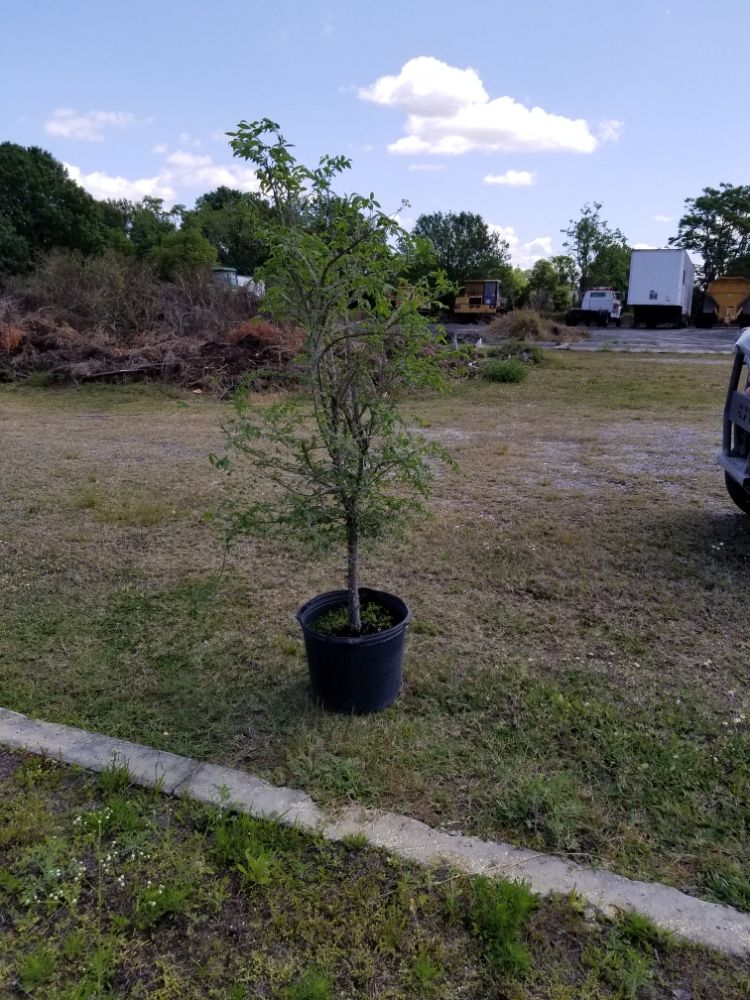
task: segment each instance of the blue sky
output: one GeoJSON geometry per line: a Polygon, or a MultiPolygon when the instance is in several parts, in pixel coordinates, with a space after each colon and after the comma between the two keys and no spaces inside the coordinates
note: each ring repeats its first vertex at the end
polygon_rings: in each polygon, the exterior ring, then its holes
{"type": "Polygon", "coordinates": [[[375,193],[389,211],[408,198],[407,224],[424,211],[477,211],[510,240],[515,259],[527,267],[537,257],[562,250],[560,230],[588,199],[602,201],[604,218],[622,229],[633,245],[661,246],[674,234],[684,199],[722,181],[750,184],[749,92],[743,45],[750,34],[749,0],[632,0],[628,5],[597,0],[486,2],[334,2],[210,3],[200,0],[80,0],[16,3],[0,0],[0,136],[25,145],[41,145],[70,166],[71,174],[96,195],[139,197],[148,192],[191,205],[197,195],[224,182],[252,188],[253,175],[232,157],[222,134],[243,118],[274,117],[304,160],[342,151],[354,160],[346,187],[375,193]]]}

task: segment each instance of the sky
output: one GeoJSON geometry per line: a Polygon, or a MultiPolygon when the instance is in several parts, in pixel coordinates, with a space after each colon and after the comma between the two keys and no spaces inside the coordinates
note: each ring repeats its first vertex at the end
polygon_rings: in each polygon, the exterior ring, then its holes
{"type": "Polygon", "coordinates": [[[750,184],[749,86],[742,41],[750,36],[750,0],[632,0],[627,4],[603,0],[470,0],[466,3],[381,0],[368,4],[351,0],[210,3],[206,0],[25,0],[0,0],[0,140],[43,147],[67,165],[70,175],[97,197],[157,197],[191,206],[197,196],[222,184],[252,190],[257,186],[250,166],[232,157],[225,134],[240,121],[269,117],[278,122],[302,162],[313,163],[323,154],[344,153],[353,161],[342,188],[375,194],[389,214],[408,201],[399,218],[408,229],[422,212],[477,212],[509,241],[515,263],[528,268],[539,257],[564,252],[562,230],[586,202],[601,201],[603,218],[623,231],[632,246],[663,246],[676,229],[685,199],[721,182],[750,184]]]}

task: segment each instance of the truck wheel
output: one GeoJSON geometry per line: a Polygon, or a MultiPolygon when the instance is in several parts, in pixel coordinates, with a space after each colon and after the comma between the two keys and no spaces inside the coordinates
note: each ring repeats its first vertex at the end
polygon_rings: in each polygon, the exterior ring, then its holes
{"type": "Polygon", "coordinates": [[[725,481],[727,490],[731,498],[738,507],[746,514],[750,515],[750,494],[742,487],[727,473],[725,473],[725,481]]]}
{"type": "Polygon", "coordinates": [[[620,318],[615,319],[615,324],[617,328],[621,328],[622,324],[622,319],[620,318]]]}

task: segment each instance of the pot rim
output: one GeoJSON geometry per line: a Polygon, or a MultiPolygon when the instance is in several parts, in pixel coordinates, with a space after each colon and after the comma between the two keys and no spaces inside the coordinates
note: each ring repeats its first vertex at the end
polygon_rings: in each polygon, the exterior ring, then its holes
{"type": "Polygon", "coordinates": [[[413,620],[412,612],[402,598],[388,592],[365,587],[359,587],[360,599],[369,599],[377,602],[380,597],[388,598],[388,602],[383,602],[386,608],[394,601],[400,605],[404,612],[403,619],[387,629],[361,636],[333,636],[319,632],[311,625],[304,620],[311,605],[328,597],[333,608],[338,602],[346,604],[348,591],[343,589],[328,591],[314,596],[298,608],[295,617],[304,633],[313,635],[319,640],[339,645],[370,645],[385,641],[406,630],[413,620]]]}

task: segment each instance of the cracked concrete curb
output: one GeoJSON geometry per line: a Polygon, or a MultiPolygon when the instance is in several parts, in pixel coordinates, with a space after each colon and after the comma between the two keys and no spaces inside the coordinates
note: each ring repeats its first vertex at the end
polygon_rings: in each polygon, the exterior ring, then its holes
{"type": "Polygon", "coordinates": [[[38,754],[101,772],[113,762],[127,763],[136,783],[174,795],[182,795],[207,803],[227,805],[256,817],[273,818],[335,840],[354,834],[363,835],[368,843],[424,865],[449,864],[463,872],[526,880],[538,894],[575,892],[592,905],[610,916],[624,910],[635,910],[682,939],[733,955],[750,956],[750,916],[723,905],[707,902],[662,884],[637,881],[510,845],[433,829],[419,821],[389,812],[353,807],[326,813],[304,792],[271,784],[246,772],[206,763],[72,727],[34,720],[0,707],[0,745],[38,754]]]}

